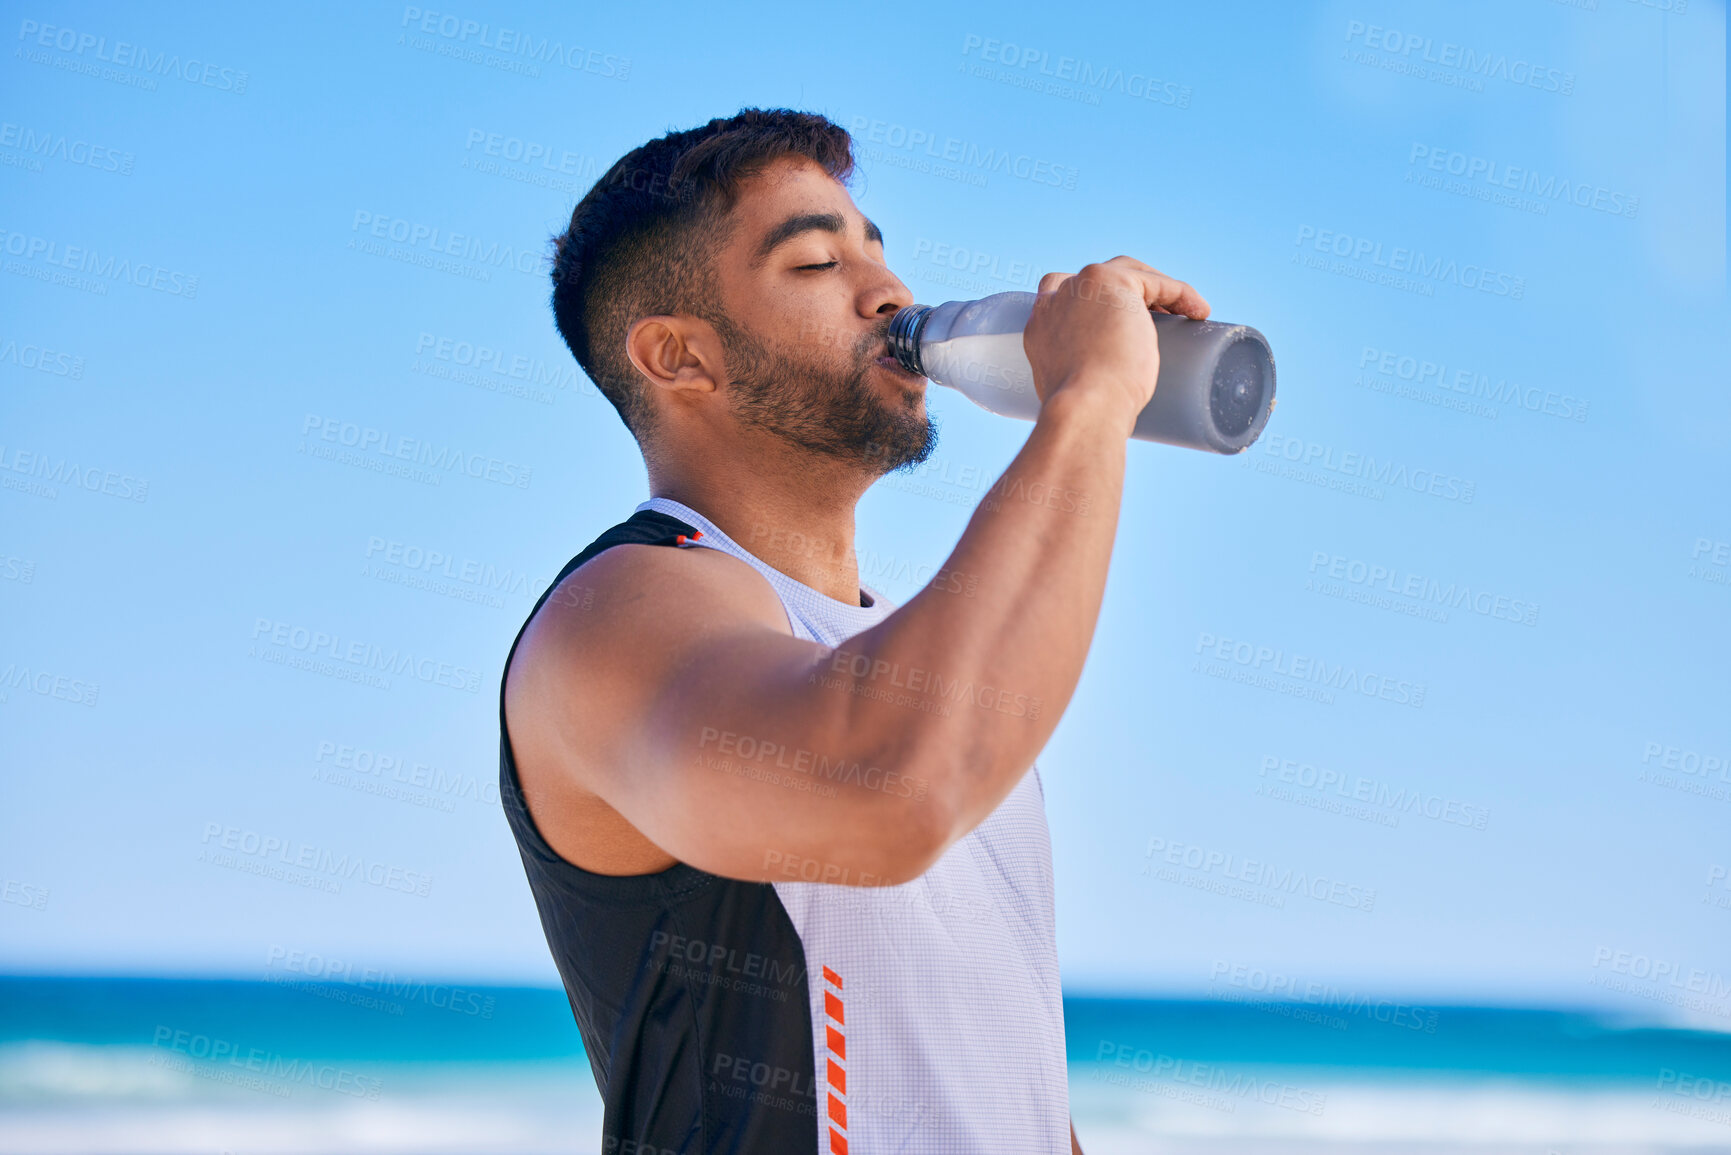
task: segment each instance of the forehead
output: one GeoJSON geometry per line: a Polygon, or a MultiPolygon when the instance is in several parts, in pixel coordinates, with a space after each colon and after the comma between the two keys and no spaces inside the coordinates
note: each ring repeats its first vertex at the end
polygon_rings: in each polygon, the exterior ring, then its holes
{"type": "Polygon", "coordinates": [[[850,231],[863,227],[864,219],[845,186],[831,176],[816,162],[804,157],[783,157],[773,161],[762,170],[740,182],[730,216],[732,226],[728,249],[749,255],[769,232],[792,215],[809,213],[838,213],[847,221],[850,231]]]}

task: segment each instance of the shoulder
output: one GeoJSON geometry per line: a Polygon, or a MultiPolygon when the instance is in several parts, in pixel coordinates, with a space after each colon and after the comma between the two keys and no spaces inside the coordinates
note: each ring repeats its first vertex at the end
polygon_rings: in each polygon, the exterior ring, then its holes
{"type": "Polygon", "coordinates": [[[619,544],[601,552],[560,580],[528,623],[505,674],[502,720],[523,789],[536,797],[530,804],[533,819],[554,851],[584,869],[606,874],[640,874],[664,869],[676,860],[600,797],[608,783],[637,763],[640,736],[667,684],[708,645],[733,645],[790,633],[784,610],[765,578],[747,563],[712,548],[619,544]]]}
{"type": "Polygon", "coordinates": [[[573,690],[588,690],[584,697],[593,702],[598,678],[605,677],[608,698],[616,705],[627,705],[639,691],[647,693],[696,645],[718,641],[736,634],[791,633],[785,610],[768,581],[748,563],[711,547],[620,544],[603,551],[561,579],[527,624],[506,676],[506,702],[511,714],[551,701],[573,710],[573,690]]]}
{"type": "Polygon", "coordinates": [[[601,639],[622,634],[670,635],[695,623],[711,627],[733,624],[785,625],[786,614],[770,583],[752,565],[719,550],[698,545],[681,548],[646,544],[620,544],[605,550],[571,572],[557,584],[525,630],[524,647],[576,637],[601,639]]]}

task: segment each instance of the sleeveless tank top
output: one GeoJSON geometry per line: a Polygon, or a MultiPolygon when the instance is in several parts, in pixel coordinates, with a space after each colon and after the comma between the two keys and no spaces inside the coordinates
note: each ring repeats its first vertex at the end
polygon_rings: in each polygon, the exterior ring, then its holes
{"type": "MultiPolygon", "coordinates": [[[[917,879],[899,886],[871,887],[825,881],[817,863],[774,863],[787,880],[764,884],[726,879],[680,864],[654,875],[598,876],[564,860],[541,839],[524,803],[506,729],[502,678],[500,794],[603,1101],[604,1153],[737,1152],[942,1155],[1009,1152],[1068,1155],[1069,1115],[1050,847],[1038,770],[1032,768],[992,814],[917,879]]],[[[895,608],[869,587],[870,606],[849,605],[805,586],[758,559],[693,508],[654,497],[566,564],[529,617],[574,569],[605,549],[624,542],[722,550],[755,568],[778,594],[794,635],[833,648],[887,616],[895,608]]],[[[577,582],[560,596],[584,596],[577,582]]]]}

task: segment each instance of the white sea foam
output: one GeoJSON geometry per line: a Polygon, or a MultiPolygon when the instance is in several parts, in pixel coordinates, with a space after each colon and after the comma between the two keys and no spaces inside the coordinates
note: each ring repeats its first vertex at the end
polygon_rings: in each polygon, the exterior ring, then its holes
{"type": "Polygon", "coordinates": [[[326,1108],[144,1107],[46,1111],[0,1111],[0,1150],[35,1155],[172,1155],[195,1152],[243,1151],[251,1155],[282,1155],[326,1152],[336,1155],[403,1155],[410,1153],[527,1155],[598,1151],[601,1116],[547,1102],[537,1110],[516,1102],[453,1102],[441,1099],[331,1106],[326,1108]]]}
{"type": "Polygon", "coordinates": [[[0,1046],[0,1103],[16,1104],[58,1099],[149,1099],[179,1097],[188,1092],[192,1077],[153,1062],[152,1048],[77,1045],[45,1041],[30,1041],[0,1046]]]}
{"type": "MultiPolygon", "coordinates": [[[[600,1104],[587,1063],[580,1060],[478,1064],[369,1064],[384,1089],[374,1102],[298,1084],[283,1098],[162,1065],[159,1049],[27,1043],[0,1046],[0,1151],[54,1155],[163,1155],[184,1152],[241,1151],[254,1155],[318,1152],[346,1155],[597,1153],[600,1145],[600,1104]]],[[[1390,1155],[1422,1148],[1431,1155],[1567,1149],[1571,1155],[1731,1150],[1731,1112],[1725,1106],[1637,1084],[1574,1083],[1393,1073],[1379,1081],[1299,1068],[1245,1069],[1255,1080],[1211,1087],[1172,1079],[1107,1079],[1127,1074],[1108,1064],[1082,1063],[1070,1067],[1072,1115],[1089,1155],[1143,1155],[1152,1150],[1176,1153],[1307,1155],[1349,1149],[1356,1155],[1390,1155]]]]}
{"type": "Polygon", "coordinates": [[[1261,1152],[1336,1150],[1348,1143],[1355,1155],[1412,1150],[1421,1143],[1427,1155],[1509,1149],[1510,1145],[1541,1151],[1565,1144],[1570,1152],[1731,1150],[1731,1112],[1687,1097],[1636,1084],[1532,1082],[1509,1078],[1427,1078],[1402,1073],[1395,1081],[1333,1081],[1289,1068],[1271,1077],[1310,1091],[1309,1104],[1321,1101],[1321,1111],[1287,1110],[1247,1097],[1212,1095],[1202,1086],[1189,1098],[1174,1097],[1162,1087],[1112,1087],[1095,1076],[1098,1064],[1071,1065],[1071,1115],[1090,1155],[1144,1155],[1156,1139],[1161,1151],[1221,1150],[1220,1141],[1243,1140],[1246,1149],[1261,1152]]]}

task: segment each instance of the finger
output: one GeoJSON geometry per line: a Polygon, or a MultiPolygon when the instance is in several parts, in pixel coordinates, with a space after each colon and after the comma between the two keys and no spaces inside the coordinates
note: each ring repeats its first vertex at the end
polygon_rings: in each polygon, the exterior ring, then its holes
{"type": "Polygon", "coordinates": [[[1184,314],[1198,320],[1206,319],[1212,308],[1193,287],[1131,256],[1121,254],[1099,265],[1129,273],[1141,282],[1146,306],[1153,312],[1184,314]]]}
{"type": "Polygon", "coordinates": [[[1151,271],[1145,272],[1138,270],[1137,274],[1143,285],[1145,302],[1151,310],[1182,314],[1197,320],[1205,320],[1211,312],[1211,306],[1194,287],[1185,282],[1151,271]]]}
{"type": "Polygon", "coordinates": [[[1137,259],[1123,254],[1121,254],[1102,264],[1111,265],[1120,265],[1146,272],[1164,276],[1161,271],[1137,259]]]}
{"type": "Polygon", "coordinates": [[[1160,270],[1148,264],[1128,255],[1120,255],[1103,264],[1110,266],[1117,266],[1134,270],[1143,273],[1175,280],[1177,278],[1170,278],[1160,270]]]}
{"type": "Polygon", "coordinates": [[[1046,274],[1042,277],[1037,287],[1037,293],[1044,294],[1054,290],[1074,275],[1054,271],[1046,274]]]}

